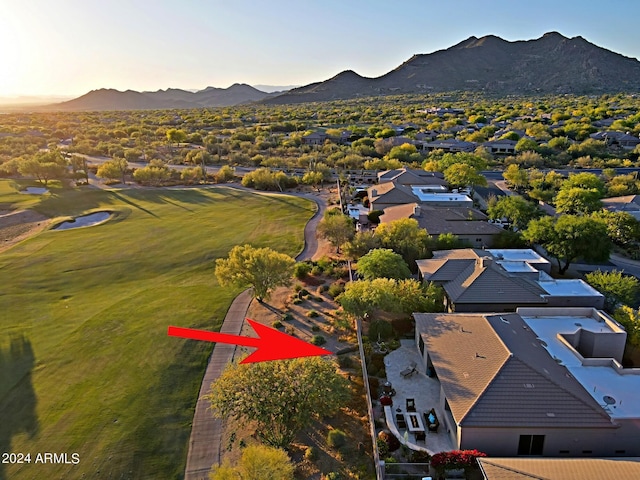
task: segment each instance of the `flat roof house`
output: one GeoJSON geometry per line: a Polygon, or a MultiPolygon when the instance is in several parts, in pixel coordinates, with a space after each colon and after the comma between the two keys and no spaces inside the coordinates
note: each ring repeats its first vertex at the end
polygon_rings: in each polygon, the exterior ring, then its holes
{"type": "Polygon", "coordinates": [[[422,361],[417,368],[440,384],[439,399],[433,399],[437,415],[457,449],[479,449],[490,456],[607,457],[640,455],[640,369],[624,369],[620,364],[627,334],[621,326],[603,312],[590,308],[523,308],[514,313],[414,314],[416,325],[415,341],[422,361]]]}
{"type": "Polygon", "coordinates": [[[445,306],[449,312],[513,312],[519,307],[531,306],[586,307],[603,308],[605,296],[581,280],[556,280],[549,276],[550,266],[548,261],[529,249],[501,250],[457,249],[458,250],[435,251],[432,259],[417,260],[420,277],[426,282],[433,282],[442,286],[445,292],[445,306]]]}

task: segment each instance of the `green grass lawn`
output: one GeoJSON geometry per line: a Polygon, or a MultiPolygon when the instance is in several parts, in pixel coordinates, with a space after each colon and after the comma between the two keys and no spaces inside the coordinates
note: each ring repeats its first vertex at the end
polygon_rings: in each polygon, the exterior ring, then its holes
{"type": "Polygon", "coordinates": [[[225,256],[235,244],[250,243],[257,246],[270,246],[293,256],[303,248],[303,227],[316,208],[311,201],[290,197],[256,195],[230,189],[148,190],[97,191],[53,189],[50,196],[36,197],[16,194],[17,183],[0,179],[0,208],[12,207],[31,208],[56,218],[99,209],[115,211],[115,219],[99,226],[63,231],[48,230],[0,254],[0,452],[32,452],[32,463],[16,466],[0,464],[0,479],[66,478],[183,478],[190,426],[202,376],[213,344],[167,337],[167,326],[173,325],[217,330],[236,291],[220,288],[214,277],[214,259],[225,256]],[[79,465],[34,465],[37,452],[80,453],[79,465]]]}

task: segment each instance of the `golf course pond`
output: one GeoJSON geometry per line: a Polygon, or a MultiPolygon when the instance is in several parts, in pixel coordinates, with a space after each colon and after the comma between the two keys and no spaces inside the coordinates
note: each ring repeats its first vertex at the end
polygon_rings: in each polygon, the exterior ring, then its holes
{"type": "Polygon", "coordinates": [[[66,230],[75,228],[86,227],[97,225],[102,223],[108,220],[112,213],[107,211],[101,211],[88,214],[77,217],[75,219],[63,222],[56,226],[53,230],[66,230]]]}

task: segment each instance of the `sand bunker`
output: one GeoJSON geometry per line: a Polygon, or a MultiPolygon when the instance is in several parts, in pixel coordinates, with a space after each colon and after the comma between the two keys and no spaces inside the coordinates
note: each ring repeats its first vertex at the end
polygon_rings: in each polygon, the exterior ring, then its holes
{"type": "Polygon", "coordinates": [[[20,191],[19,193],[24,194],[29,194],[42,195],[48,193],[49,193],[48,189],[40,187],[28,187],[25,189],[20,191]]]}
{"type": "Polygon", "coordinates": [[[35,212],[27,210],[4,211],[0,210],[0,252],[1,252],[21,241],[42,231],[49,223],[49,218],[35,212]]]}
{"type": "Polygon", "coordinates": [[[106,212],[97,212],[77,217],[72,220],[63,222],[55,227],[54,230],[64,230],[76,228],[92,226],[105,222],[111,216],[111,212],[106,212]]]}

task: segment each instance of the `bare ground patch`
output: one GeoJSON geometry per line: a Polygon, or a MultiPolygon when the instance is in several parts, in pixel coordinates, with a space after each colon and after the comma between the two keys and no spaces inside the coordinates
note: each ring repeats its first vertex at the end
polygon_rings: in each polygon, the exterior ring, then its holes
{"type": "Polygon", "coordinates": [[[23,240],[35,235],[45,229],[50,224],[50,218],[30,210],[22,210],[6,211],[0,210],[0,252],[4,251],[23,240]]]}
{"type": "MultiPolygon", "coordinates": [[[[318,480],[330,472],[340,472],[343,479],[365,479],[374,478],[372,448],[369,430],[365,395],[358,352],[339,356],[340,372],[351,381],[353,397],[335,416],[314,421],[310,428],[300,433],[288,452],[296,465],[296,478],[318,480]],[[327,445],[327,434],[332,429],[339,429],[345,432],[347,437],[346,444],[338,450],[327,445]]],[[[253,301],[247,314],[249,318],[270,326],[280,325],[278,329],[309,342],[314,335],[322,335],[327,342],[321,346],[334,352],[356,344],[355,336],[338,314],[335,302],[320,288],[324,284],[329,285],[334,279],[321,278],[303,285],[309,295],[301,295],[292,288],[283,287],[276,290],[266,304],[253,301]]],[[[243,426],[237,421],[229,419],[225,423],[225,430],[223,434],[221,459],[235,463],[239,459],[242,445],[257,442],[251,425],[243,426]]],[[[245,324],[242,335],[254,335],[250,327],[245,324]]],[[[244,355],[241,348],[236,355],[244,355]]]]}

